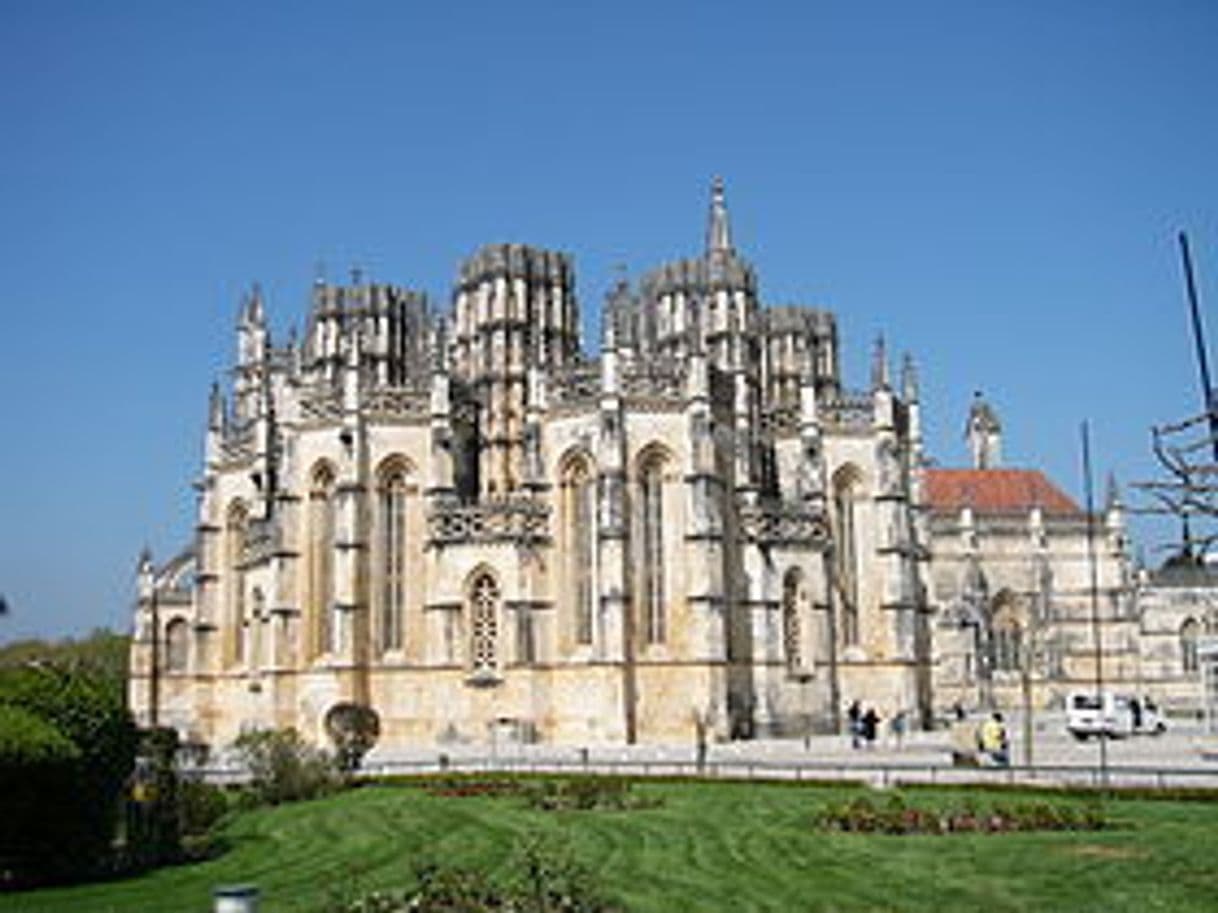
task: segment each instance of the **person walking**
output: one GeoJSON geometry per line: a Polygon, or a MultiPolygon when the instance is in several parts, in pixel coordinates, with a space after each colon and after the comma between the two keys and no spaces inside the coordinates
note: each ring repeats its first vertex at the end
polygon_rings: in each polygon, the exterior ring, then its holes
{"type": "Polygon", "coordinates": [[[847,712],[848,725],[851,738],[851,746],[854,750],[859,748],[862,731],[862,708],[857,698],[849,706],[847,712]]]}
{"type": "Polygon", "coordinates": [[[900,709],[891,719],[889,723],[889,727],[894,746],[899,751],[903,745],[903,738],[906,730],[907,716],[906,711],[900,709]]]}
{"type": "Polygon", "coordinates": [[[880,718],[873,706],[869,707],[861,719],[862,736],[866,744],[869,749],[873,748],[877,734],[877,730],[880,718]]]}

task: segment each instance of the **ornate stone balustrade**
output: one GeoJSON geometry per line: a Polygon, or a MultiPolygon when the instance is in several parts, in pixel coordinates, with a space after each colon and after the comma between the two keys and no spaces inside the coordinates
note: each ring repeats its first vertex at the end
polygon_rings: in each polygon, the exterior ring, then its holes
{"type": "Polygon", "coordinates": [[[657,358],[636,362],[628,366],[623,372],[621,380],[622,393],[630,405],[636,408],[667,408],[683,402],[685,395],[686,369],[684,364],[670,358],[657,358]]]}
{"type": "Polygon", "coordinates": [[[872,395],[868,392],[852,391],[841,391],[836,398],[829,400],[822,405],[822,414],[826,425],[845,430],[860,430],[870,428],[873,420],[874,404],[872,395]]]}
{"type": "Polygon", "coordinates": [[[748,541],[765,547],[784,546],[802,546],[825,547],[829,538],[827,521],[824,514],[803,503],[787,501],[768,501],[757,504],[741,506],[739,517],[741,534],[748,541]]]}
{"type": "Polygon", "coordinates": [[[473,504],[446,502],[435,506],[428,512],[429,541],[434,546],[479,543],[505,543],[525,547],[532,547],[549,541],[549,506],[529,496],[511,496],[486,500],[473,504]]]}
{"type": "Polygon", "coordinates": [[[599,360],[578,363],[557,369],[551,376],[549,396],[551,407],[557,411],[579,411],[587,409],[595,409],[600,392],[601,368],[599,360]]]}
{"type": "Polygon", "coordinates": [[[760,421],[762,431],[776,437],[793,435],[799,433],[800,423],[800,415],[798,406],[777,406],[763,412],[760,421]]]}
{"type": "Polygon", "coordinates": [[[430,403],[429,391],[425,388],[407,387],[387,387],[372,390],[365,394],[363,402],[366,413],[375,418],[405,420],[417,420],[424,419],[429,415],[430,403]]]}
{"type": "Polygon", "coordinates": [[[301,418],[307,422],[330,422],[340,420],[342,413],[341,390],[327,385],[320,385],[303,393],[300,400],[301,418]]]}

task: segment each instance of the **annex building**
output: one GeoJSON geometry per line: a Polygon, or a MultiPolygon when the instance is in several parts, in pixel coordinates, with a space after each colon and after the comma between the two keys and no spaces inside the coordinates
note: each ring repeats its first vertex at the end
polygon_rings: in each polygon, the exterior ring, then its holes
{"type": "MultiPolygon", "coordinates": [[[[514,244],[485,246],[460,265],[449,308],[435,307],[421,291],[354,278],[348,286],[317,280],[303,332],[275,345],[257,287],[241,302],[232,389],[212,388],[192,542],[167,563],[142,560],[132,651],[130,702],[140,721],[175,726],[187,739],[223,746],[248,727],[292,727],[320,742],[328,710],[345,701],[370,705],[380,717],[382,745],[433,744],[503,738],[585,744],[753,737],[833,729],[851,699],[927,723],[943,705],[1012,701],[1025,673],[1048,704],[1088,677],[1089,596],[1085,513],[1038,472],[1000,467],[998,418],[979,399],[969,420],[972,468],[932,469],[923,451],[918,382],[908,355],[895,378],[881,343],[865,389],[844,383],[835,315],[813,307],[763,302],[756,271],[733,245],[722,182],[714,182],[701,254],[669,262],[608,291],[596,353],[583,344],[572,260],[563,253],[514,244]]],[[[1119,499],[1098,520],[1102,627],[1127,676],[1139,677],[1139,616],[1119,499]]]]}

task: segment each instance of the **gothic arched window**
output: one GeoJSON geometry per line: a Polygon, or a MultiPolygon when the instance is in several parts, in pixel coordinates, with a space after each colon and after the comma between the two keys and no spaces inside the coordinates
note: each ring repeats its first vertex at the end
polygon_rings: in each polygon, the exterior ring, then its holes
{"type": "Polygon", "coordinates": [[[334,635],[333,600],[334,591],[333,578],[334,505],[333,491],[335,476],[329,464],[322,463],[314,470],[311,481],[308,508],[307,564],[308,568],[308,607],[311,620],[313,655],[331,652],[335,648],[334,635]]]}
{"type": "Polygon", "coordinates": [[[665,461],[660,453],[650,453],[641,462],[639,476],[641,534],[641,607],[646,643],[662,643],[666,638],[665,591],[663,480],[665,461]]]}
{"type": "Polygon", "coordinates": [[[468,597],[470,662],[471,671],[475,674],[493,674],[498,669],[499,589],[493,575],[484,571],[476,576],[470,584],[468,597]]]}
{"type": "Polygon", "coordinates": [[[187,671],[188,663],[188,650],[189,626],[187,621],[182,618],[175,618],[166,625],[165,632],[165,654],[164,667],[167,672],[174,673],[179,673],[187,671]]]}
{"type": "Polygon", "coordinates": [[[781,609],[783,654],[787,668],[793,670],[803,666],[803,659],[801,641],[801,622],[800,613],[803,594],[802,589],[802,574],[797,568],[791,568],[784,577],[781,609]]]}
{"type": "Polygon", "coordinates": [[[1180,648],[1182,667],[1182,671],[1186,673],[1194,673],[1198,671],[1198,637],[1201,629],[1195,618],[1189,618],[1180,627],[1180,648]]]}
{"type": "Polygon", "coordinates": [[[564,548],[564,598],[567,602],[576,644],[586,645],[593,642],[595,551],[595,488],[594,477],[587,460],[582,456],[576,456],[563,467],[561,482],[561,504],[562,540],[564,548]]]}
{"type": "Polygon", "coordinates": [[[1005,592],[1000,594],[995,598],[991,622],[992,664],[991,668],[998,671],[1018,671],[1022,665],[1022,627],[1016,602],[1010,593],[1005,592]]]}
{"type": "Polygon", "coordinates": [[[856,504],[861,486],[860,472],[853,466],[847,466],[835,473],[833,483],[835,562],[837,593],[842,603],[841,622],[841,638],[844,645],[853,645],[859,642],[859,622],[858,549],[856,523],[856,504]]]}
{"type": "Polygon", "coordinates": [[[402,649],[403,641],[406,583],[406,513],[407,481],[405,468],[400,465],[391,465],[381,472],[378,490],[378,527],[377,560],[379,575],[379,628],[381,649],[385,651],[402,649]]]}
{"type": "Polygon", "coordinates": [[[233,665],[244,660],[246,624],[244,554],[246,545],[248,517],[245,505],[239,501],[233,503],[229,510],[226,525],[226,555],[225,568],[228,581],[228,613],[225,626],[226,635],[224,657],[227,665],[233,665]]]}

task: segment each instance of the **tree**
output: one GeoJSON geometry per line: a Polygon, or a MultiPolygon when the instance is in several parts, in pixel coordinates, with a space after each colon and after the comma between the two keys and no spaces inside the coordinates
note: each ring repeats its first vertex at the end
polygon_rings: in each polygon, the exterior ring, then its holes
{"type": "Polygon", "coordinates": [[[6,878],[17,881],[53,880],[79,876],[107,866],[111,861],[111,851],[120,800],[133,767],[137,741],[137,730],[120,694],[98,673],[35,661],[21,667],[0,669],[0,705],[3,709],[7,735],[0,742],[0,767],[5,771],[4,796],[17,796],[35,811],[39,838],[6,872],[6,878]],[[62,788],[63,771],[69,771],[71,788],[62,788]]]}
{"type": "Polygon", "coordinates": [[[327,713],[325,719],[325,728],[334,746],[339,768],[348,775],[358,769],[363,758],[375,745],[380,734],[379,717],[370,706],[351,702],[335,704],[327,713]]]}

